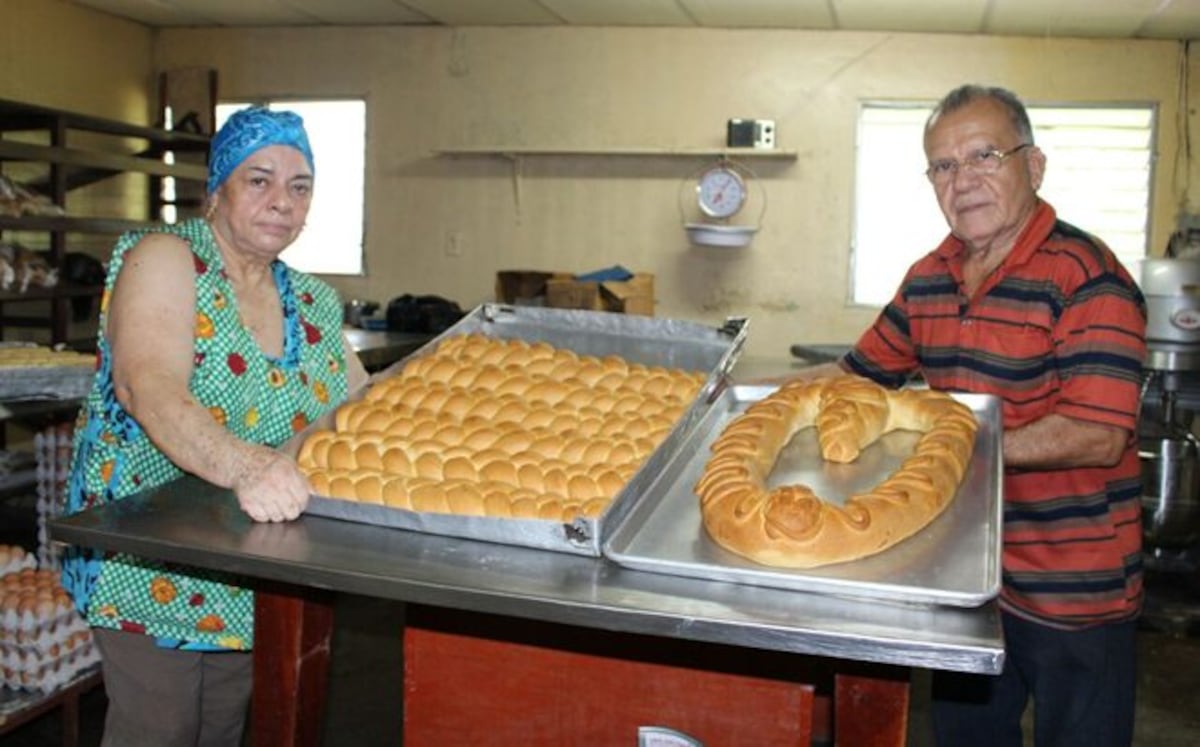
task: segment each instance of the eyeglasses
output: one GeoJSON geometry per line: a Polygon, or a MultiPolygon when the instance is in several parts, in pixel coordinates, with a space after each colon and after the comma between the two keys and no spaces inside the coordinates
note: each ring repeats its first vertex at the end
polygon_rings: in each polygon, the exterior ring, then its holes
{"type": "Polygon", "coordinates": [[[978,151],[962,160],[946,159],[935,161],[931,163],[925,173],[929,180],[936,185],[943,185],[952,181],[962,167],[976,174],[983,175],[989,175],[997,172],[1009,157],[1032,145],[1032,143],[1023,143],[1005,151],[994,149],[986,149],[978,151]]]}

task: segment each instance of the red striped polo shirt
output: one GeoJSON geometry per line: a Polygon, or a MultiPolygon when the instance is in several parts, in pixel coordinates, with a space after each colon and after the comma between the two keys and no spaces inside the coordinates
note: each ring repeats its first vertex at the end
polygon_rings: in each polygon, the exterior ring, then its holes
{"type": "Polygon", "coordinates": [[[1135,617],[1142,599],[1140,475],[1136,436],[1141,369],[1145,354],[1145,303],[1138,287],[1110,250],[1095,238],[1060,220],[1050,205],[1040,202],[1009,256],[969,299],[963,289],[964,244],[952,235],[910,268],[895,296],[842,362],[844,368],[889,386],[900,386],[917,372],[935,389],[998,395],[1005,429],[1016,428],[1052,413],[1127,429],[1131,436],[1122,460],[1114,467],[1043,470],[1006,469],[1004,480],[1003,582],[999,604],[1008,611],[1048,625],[1070,629],[1135,617]]]}

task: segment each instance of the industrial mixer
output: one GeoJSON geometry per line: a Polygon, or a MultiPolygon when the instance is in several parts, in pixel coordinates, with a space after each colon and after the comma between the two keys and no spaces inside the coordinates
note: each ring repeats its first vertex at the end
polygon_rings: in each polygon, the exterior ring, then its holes
{"type": "Polygon", "coordinates": [[[1142,405],[1138,436],[1143,478],[1144,561],[1147,572],[1146,620],[1152,624],[1193,631],[1200,625],[1200,441],[1197,437],[1196,413],[1200,412],[1200,259],[1169,257],[1142,260],[1139,281],[1147,302],[1147,354],[1143,370],[1142,405]]]}

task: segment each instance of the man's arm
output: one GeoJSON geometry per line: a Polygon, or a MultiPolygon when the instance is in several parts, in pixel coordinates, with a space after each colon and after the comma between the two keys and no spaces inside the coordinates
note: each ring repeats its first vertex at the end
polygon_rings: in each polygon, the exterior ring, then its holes
{"type": "Polygon", "coordinates": [[[1003,453],[1005,466],[1029,469],[1062,469],[1086,467],[1109,467],[1118,463],[1124,453],[1131,435],[1126,429],[1115,426],[1093,423],[1056,414],[1050,414],[1018,428],[1006,430],[1003,435],[1003,453]]]}

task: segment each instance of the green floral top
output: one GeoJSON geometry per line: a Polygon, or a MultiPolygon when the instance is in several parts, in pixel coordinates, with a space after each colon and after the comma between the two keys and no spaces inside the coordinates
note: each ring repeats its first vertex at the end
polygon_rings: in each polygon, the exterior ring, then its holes
{"type": "MultiPolygon", "coordinates": [[[[284,311],[284,351],[280,359],[264,354],[240,319],[237,303],[208,224],[199,219],[151,230],[178,235],[190,244],[193,254],[196,294],[194,364],[189,391],[232,434],[252,442],[276,447],[344,398],[347,391],[347,369],[341,333],[341,304],[335,291],[323,282],[275,262],[272,269],[284,311]]],[[[167,644],[196,648],[250,648],[253,630],[253,593],[239,587],[235,578],[121,554],[104,555],[76,547],[63,561],[63,583],[91,625],[150,634],[167,644]]],[[[97,375],[77,421],[66,510],[73,513],[167,483],[182,474],[115,399],[110,350],[104,328],[110,294],[127,251],[148,233],[140,230],[123,235],[115,246],[101,303],[97,375]]]]}

